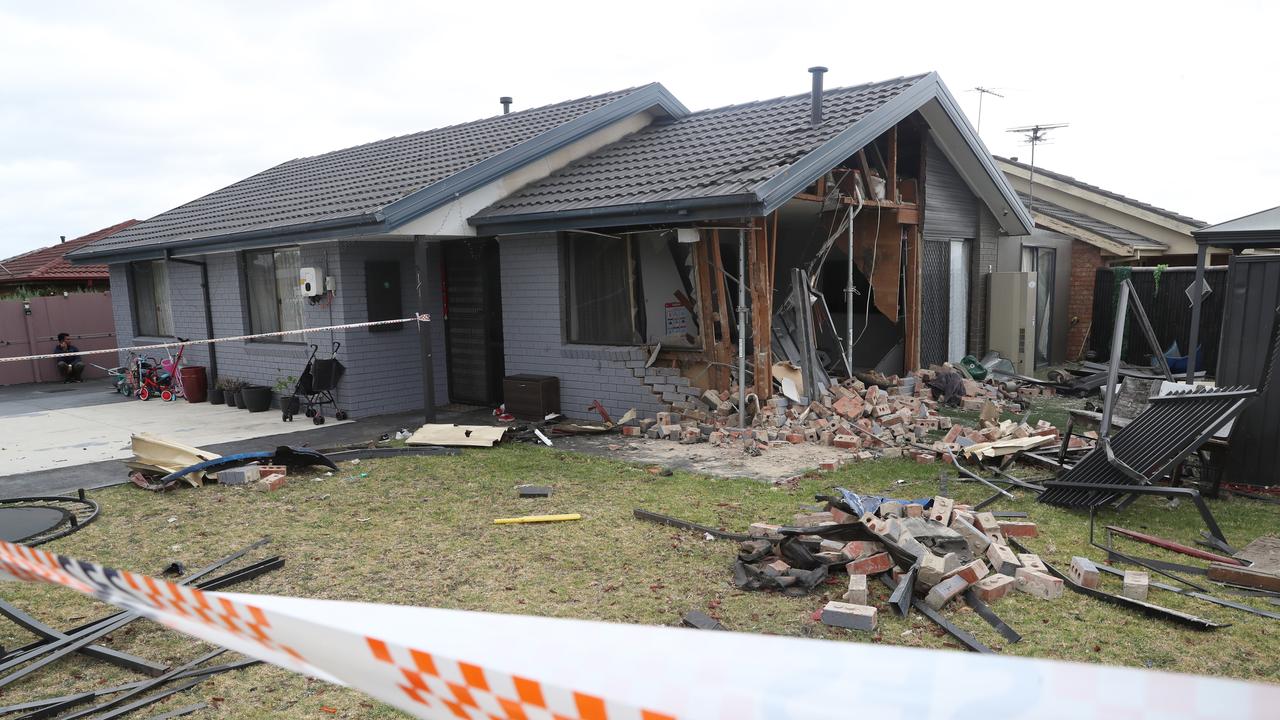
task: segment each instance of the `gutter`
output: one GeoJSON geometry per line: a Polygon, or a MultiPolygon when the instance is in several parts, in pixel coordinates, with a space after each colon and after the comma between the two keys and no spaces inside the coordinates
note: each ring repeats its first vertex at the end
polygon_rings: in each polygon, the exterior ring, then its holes
{"type": "Polygon", "coordinates": [[[526,233],[531,232],[663,223],[743,217],[763,216],[763,203],[753,192],[732,195],[585,208],[573,210],[467,218],[481,235],[526,233]]]}
{"type": "Polygon", "coordinates": [[[169,259],[175,250],[199,248],[201,254],[217,251],[231,251],[261,246],[260,240],[269,238],[282,243],[331,239],[370,232],[386,232],[386,222],[380,212],[272,228],[266,228],[229,234],[200,237],[143,246],[85,252],[81,249],[63,256],[77,264],[92,264],[152,259],[169,259]]]}

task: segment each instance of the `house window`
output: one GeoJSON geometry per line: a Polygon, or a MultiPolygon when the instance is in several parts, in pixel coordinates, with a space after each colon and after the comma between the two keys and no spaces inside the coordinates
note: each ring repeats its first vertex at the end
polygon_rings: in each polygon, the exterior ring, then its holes
{"type": "Polygon", "coordinates": [[[565,242],[565,257],[567,337],[570,342],[609,345],[661,345],[666,348],[695,349],[701,347],[694,245],[679,242],[674,229],[625,235],[620,239],[591,234],[569,234],[565,242]]]}
{"type": "Polygon", "coordinates": [[[167,266],[164,261],[133,262],[130,267],[132,302],[134,311],[135,331],[138,336],[159,337],[170,337],[174,334],[168,287],[167,266]]]}
{"type": "MultiPolygon", "coordinates": [[[[301,329],[303,325],[303,299],[299,289],[300,251],[297,247],[245,253],[245,260],[250,327],[252,333],[265,333],[301,329]]],[[[300,341],[299,336],[282,336],[264,339],[275,341],[300,341]]]]}
{"type": "Polygon", "coordinates": [[[638,327],[638,284],[630,239],[571,234],[565,241],[567,332],[569,342],[616,345],[640,344],[644,329],[638,327]]]}

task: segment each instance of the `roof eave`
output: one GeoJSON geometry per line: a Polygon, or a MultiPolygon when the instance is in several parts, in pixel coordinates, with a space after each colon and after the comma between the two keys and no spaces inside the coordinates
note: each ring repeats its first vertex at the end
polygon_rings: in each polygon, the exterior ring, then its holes
{"type": "Polygon", "coordinates": [[[683,117],[691,112],[661,84],[654,82],[604,106],[593,110],[427,187],[413,193],[384,207],[382,213],[392,229],[444,205],[456,198],[497,180],[503,176],[629,116],[657,107],[672,117],[683,117]]]}
{"type": "Polygon", "coordinates": [[[480,235],[495,235],[640,225],[682,223],[704,220],[761,216],[765,214],[762,204],[754,193],[735,195],[654,202],[538,213],[526,213],[502,216],[474,217],[468,219],[480,235]]]}

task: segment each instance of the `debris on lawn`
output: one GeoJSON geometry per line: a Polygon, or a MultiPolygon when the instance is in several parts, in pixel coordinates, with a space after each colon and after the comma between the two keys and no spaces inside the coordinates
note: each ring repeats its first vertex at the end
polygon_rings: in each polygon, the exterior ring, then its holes
{"type": "MultiPolygon", "coordinates": [[[[699,399],[673,404],[674,411],[657,413],[655,417],[622,424],[623,436],[664,439],[686,444],[707,442],[713,445],[741,447],[753,455],[774,445],[810,444],[848,449],[848,460],[868,460],[883,457],[909,457],[922,464],[942,460],[945,455],[960,452],[977,459],[1000,457],[1060,442],[1059,429],[1044,420],[1032,424],[999,419],[1002,412],[1026,410],[1027,398],[1044,392],[1011,382],[979,381],[964,377],[949,364],[915,372],[903,377],[872,374],[832,383],[829,393],[818,399],[780,394],[767,399],[744,430],[734,401],[737,389],[704,391],[699,399]],[[941,403],[983,413],[977,427],[968,427],[937,411],[941,403]]],[[[1088,440],[1073,436],[1071,447],[1087,447],[1088,440]]],[[[822,469],[834,470],[841,463],[827,462],[822,469]]],[[[785,362],[779,372],[786,376],[785,362]]]]}
{"type": "Polygon", "coordinates": [[[217,473],[266,461],[268,465],[292,467],[324,466],[337,471],[337,466],[325,455],[314,449],[303,447],[279,446],[273,451],[248,452],[214,458],[172,472],[150,483],[147,489],[169,489],[185,476],[216,477],[217,473]]]}
{"type": "Polygon", "coordinates": [[[87,497],[83,488],[75,496],[50,496],[16,497],[0,499],[0,540],[16,543],[32,547],[66,536],[83,528],[96,519],[100,513],[100,505],[87,497]]]}
{"type": "Polygon", "coordinates": [[[524,484],[516,486],[518,497],[523,498],[540,498],[549,497],[553,491],[552,487],[546,486],[524,484]]]}
{"type": "MultiPolygon", "coordinates": [[[[153,679],[104,688],[97,687],[77,693],[0,708],[0,715],[28,711],[27,717],[52,717],[68,709],[91,703],[108,696],[114,697],[73,716],[117,717],[186,690],[216,674],[257,664],[258,660],[246,660],[213,666],[200,667],[225,652],[226,648],[219,648],[176,668],[154,662],[98,644],[109,643],[109,635],[141,617],[138,613],[120,611],[65,631],[59,631],[43,623],[7,602],[0,600],[0,613],[40,639],[23,646],[0,651],[0,672],[8,671],[0,679],[0,688],[6,687],[73,653],[103,661],[147,675],[153,679]],[[184,681],[177,685],[161,689],[174,681],[184,681]]],[[[219,590],[260,576],[283,566],[284,562],[278,555],[208,579],[201,579],[270,542],[265,538],[184,576],[177,584],[208,590],[219,590]]]]}
{"type": "Polygon", "coordinates": [[[682,617],[681,622],[684,626],[695,629],[723,631],[727,629],[719,621],[703,612],[695,610],[687,613],[682,617]]]}
{"type": "Polygon", "coordinates": [[[581,520],[582,516],[577,513],[567,514],[541,515],[494,519],[493,524],[499,525],[572,521],[581,520]]]}
{"type": "MultiPolygon", "coordinates": [[[[175,442],[147,433],[138,433],[131,436],[131,448],[135,457],[125,461],[126,466],[136,473],[135,483],[145,488],[149,483],[148,478],[152,476],[166,476],[186,468],[190,468],[206,461],[218,459],[220,455],[198,448],[175,442]]],[[[207,475],[204,470],[186,472],[182,477],[193,487],[200,487],[207,475]]]]}
{"type": "Polygon", "coordinates": [[[407,446],[430,445],[472,447],[491,447],[502,439],[508,428],[495,426],[443,424],[427,424],[422,426],[405,440],[407,446]]]}

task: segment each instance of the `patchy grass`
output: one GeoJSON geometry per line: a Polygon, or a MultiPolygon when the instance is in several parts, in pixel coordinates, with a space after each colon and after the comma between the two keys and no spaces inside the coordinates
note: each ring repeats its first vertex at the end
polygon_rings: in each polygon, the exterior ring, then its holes
{"type": "MultiPolygon", "coordinates": [[[[958,647],[918,613],[903,621],[886,608],[887,589],[875,584],[872,601],[881,607],[881,628],[872,635],[824,627],[809,620],[813,611],[843,591],[836,585],[804,598],[735,590],[730,581],[735,545],[632,519],[636,507],[739,531],[754,521],[786,521],[836,484],[867,493],[923,498],[937,493],[939,466],[889,460],[851,465],[836,473],[806,476],[795,489],[680,473],[663,478],[631,465],[531,446],[507,446],[450,457],[363,461],[329,477],[295,477],[281,492],[265,494],[216,485],[158,495],[126,485],[96,492],[104,513],[90,528],[48,546],[49,550],[122,568],[154,573],[174,559],[194,568],[267,534],[275,541],[255,558],[278,553],[286,558],[285,568],[242,586],[237,591],[671,625],[688,609],[707,610],[732,630],[936,648],[958,647]],[[584,520],[557,524],[493,526],[495,516],[580,512],[584,520]],[[548,499],[519,500],[512,486],[526,482],[553,485],[556,492],[548,499]]],[[[1003,653],[1280,681],[1280,625],[1273,621],[1153,589],[1151,601],[1235,625],[1222,630],[1199,633],[1070,593],[1053,603],[1016,593],[997,603],[995,610],[1025,638],[1011,646],[960,603],[945,611],[955,622],[1003,653]]],[[[400,714],[356,692],[326,685],[271,667],[261,666],[217,677],[152,709],[153,714],[201,699],[221,698],[217,716],[231,718],[333,717],[392,717],[400,714]]],[[[0,705],[135,680],[137,676],[96,660],[64,659],[0,693],[0,705]]],[[[1075,553],[1102,559],[1087,543],[1087,516],[1038,505],[1026,494],[996,509],[1027,510],[1042,530],[1028,545],[1062,568],[1075,553]]],[[[59,588],[13,584],[4,587],[4,598],[55,626],[72,626],[108,611],[100,603],[59,588]]],[[[1147,498],[1107,521],[1191,543],[1199,528],[1195,509],[1147,498]]],[[[204,645],[141,620],[112,635],[111,646],[163,662],[180,663],[202,652],[204,645]]],[[[1280,525],[1280,507],[1246,501],[1216,501],[1212,507],[1229,538],[1240,545],[1280,525]]],[[[949,495],[970,503],[988,495],[987,488],[950,480],[949,495]]],[[[0,644],[14,646],[31,640],[6,623],[0,625],[0,644]]],[[[1151,548],[1125,545],[1144,555],[1179,559],[1151,548]]]]}

